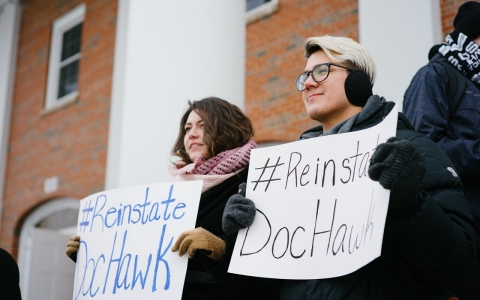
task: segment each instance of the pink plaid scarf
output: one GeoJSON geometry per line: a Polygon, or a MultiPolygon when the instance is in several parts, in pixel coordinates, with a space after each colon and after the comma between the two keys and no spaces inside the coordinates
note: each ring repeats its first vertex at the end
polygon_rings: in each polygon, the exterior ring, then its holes
{"type": "Polygon", "coordinates": [[[178,170],[175,166],[169,166],[170,175],[175,176],[185,174],[215,175],[222,175],[231,173],[243,168],[249,164],[251,150],[257,147],[257,145],[254,140],[250,140],[243,146],[222,152],[211,158],[206,160],[205,161],[201,155],[196,158],[194,162],[185,166],[178,170]]]}

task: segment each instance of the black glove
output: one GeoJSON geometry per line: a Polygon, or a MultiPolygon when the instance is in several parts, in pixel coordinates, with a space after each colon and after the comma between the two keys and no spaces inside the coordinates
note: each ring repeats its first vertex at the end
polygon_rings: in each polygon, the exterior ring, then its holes
{"type": "Polygon", "coordinates": [[[421,189],[421,183],[425,170],[425,159],[421,153],[414,147],[410,141],[405,140],[401,140],[395,137],[391,137],[385,143],[378,145],[376,150],[372,156],[368,172],[369,177],[373,180],[377,181],[386,189],[391,190],[390,201],[389,207],[393,209],[399,209],[411,213],[417,209],[418,199],[421,189]]]}
{"type": "Polygon", "coordinates": [[[232,195],[228,200],[223,214],[222,221],[222,226],[223,230],[228,236],[232,236],[236,234],[239,230],[245,228],[249,226],[253,223],[255,217],[256,211],[255,205],[253,201],[245,197],[246,183],[239,184],[239,194],[232,195]]]}

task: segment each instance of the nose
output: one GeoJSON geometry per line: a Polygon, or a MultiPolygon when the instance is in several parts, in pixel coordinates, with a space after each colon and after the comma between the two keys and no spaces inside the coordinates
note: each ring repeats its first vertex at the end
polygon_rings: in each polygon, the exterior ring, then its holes
{"type": "Polygon", "coordinates": [[[198,133],[196,128],[194,127],[192,127],[187,134],[187,136],[191,139],[198,137],[198,133]]]}
{"type": "Polygon", "coordinates": [[[316,87],[318,86],[318,82],[314,81],[312,77],[312,73],[309,73],[307,78],[305,82],[304,83],[305,90],[307,90],[312,87],[316,87]]]}

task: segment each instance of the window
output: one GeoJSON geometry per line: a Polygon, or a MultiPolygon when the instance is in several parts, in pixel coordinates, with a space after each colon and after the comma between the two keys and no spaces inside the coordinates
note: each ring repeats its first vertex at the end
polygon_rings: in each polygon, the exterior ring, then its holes
{"type": "Polygon", "coordinates": [[[81,55],[81,44],[82,28],[85,12],[85,5],[81,4],[55,21],[53,25],[48,77],[46,98],[45,105],[45,111],[51,110],[72,102],[76,100],[78,96],[78,68],[81,55]]]}
{"type": "Polygon", "coordinates": [[[246,11],[247,9],[246,17],[246,21],[247,25],[262,18],[268,17],[277,11],[279,5],[278,0],[246,0],[246,11]]]}
{"type": "Polygon", "coordinates": [[[247,11],[251,11],[250,10],[268,2],[270,2],[270,0],[247,0],[247,11]]]}

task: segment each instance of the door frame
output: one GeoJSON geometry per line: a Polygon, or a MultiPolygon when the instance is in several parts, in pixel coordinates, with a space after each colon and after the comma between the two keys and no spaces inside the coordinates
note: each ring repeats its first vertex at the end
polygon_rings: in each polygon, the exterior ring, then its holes
{"type": "Polygon", "coordinates": [[[30,281],[32,249],[33,231],[37,223],[56,212],[68,209],[80,209],[80,201],[76,199],[67,197],[62,197],[47,202],[40,206],[32,212],[30,214],[25,220],[22,226],[19,243],[18,262],[19,270],[21,275],[20,278],[20,287],[23,299],[27,300],[29,299],[28,290],[29,283],[30,281]]]}

